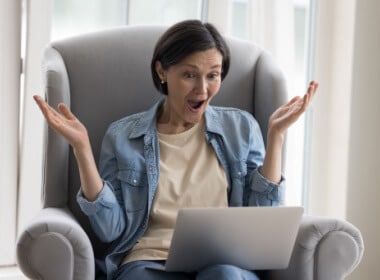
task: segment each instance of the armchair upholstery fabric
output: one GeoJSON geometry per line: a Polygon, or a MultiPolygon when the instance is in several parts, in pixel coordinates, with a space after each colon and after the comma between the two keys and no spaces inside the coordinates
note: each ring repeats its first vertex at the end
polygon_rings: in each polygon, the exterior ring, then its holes
{"type": "MultiPolygon", "coordinates": [[[[165,26],[135,26],[117,28],[84,35],[52,43],[45,51],[43,68],[47,101],[55,108],[60,101],[68,104],[75,115],[86,125],[91,140],[95,159],[99,158],[100,146],[105,130],[111,122],[124,116],[144,110],[150,107],[161,95],[153,87],[150,71],[150,61],[154,45],[165,26]]],[[[43,196],[43,208],[34,220],[20,234],[17,247],[17,256],[20,268],[31,279],[95,279],[94,258],[102,258],[107,245],[100,242],[92,232],[87,219],[81,212],[76,202],[75,196],[80,186],[79,176],[75,159],[67,142],[48,127],[46,133],[43,196]]],[[[305,280],[318,279],[322,280],[341,279],[352,271],[360,261],[363,253],[363,242],[359,230],[346,221],[326,218],[304,216],[289,267],[281,271],[264,271],[262,279],[296,279],[305,280]]],[[[219,93],[213,100],[213,104],[240,108],[252,113],[259,122],[265,141],[268,119],[271,113],[287,100],[286,89],[283,75],[268,53],[254,44],[231,38],[226,38],[231,50],[231,67],[219,93]]]]}

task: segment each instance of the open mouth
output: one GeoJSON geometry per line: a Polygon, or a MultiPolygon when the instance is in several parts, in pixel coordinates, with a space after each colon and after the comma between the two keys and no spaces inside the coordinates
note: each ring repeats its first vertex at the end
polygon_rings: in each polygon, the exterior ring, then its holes
{"type": "Polygon", "coordinates": [[[205,102],[206,101],[188,101],[189,106],[192,111],[198,111],[202,106],[205,102]]]}

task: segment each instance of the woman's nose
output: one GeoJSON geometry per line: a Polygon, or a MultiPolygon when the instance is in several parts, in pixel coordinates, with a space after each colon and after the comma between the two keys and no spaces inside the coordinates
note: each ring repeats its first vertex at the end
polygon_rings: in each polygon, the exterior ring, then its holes
{"type": "Polygon", "coordinates": [[[208,90],[208,84],[206,79],[202,78],[201,77],[198,81],[197,86],[197,92],[200,94],[206,94],[208,90]]]}

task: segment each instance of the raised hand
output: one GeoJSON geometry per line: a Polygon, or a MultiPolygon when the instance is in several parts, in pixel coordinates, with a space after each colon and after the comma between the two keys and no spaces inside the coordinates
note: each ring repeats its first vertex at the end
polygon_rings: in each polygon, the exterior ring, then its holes
{"type": "Polygon", "coordinates": [[[318,88],[318,83],[311,81],[306,93],[303,97],[296,96],[287,103],[277,109],[270,117],[268,126],[267,149],[263,165],[261,169],[261,174],[269,180],[277,183],[281,181],[282,163],[282,148],[285,132],[292,124],[296,122],[301,115],[305,112],[318,88]]]}
{"type": "Polygon", "coordinates": [[[65,138],[73,148],[74,154],[77,160],[80,175],[82,192],[87,199],[91,201],[95,200],[100,191],[102,190],[103,184],[102,180],[98,172],[92,151],[88,135],[87,130],[83,124],[74,116],[67,106],[63,104],[59,104],[58,107],[59,112],[54,109],[50,106],[39,96],[33,96],[36,102],[40,108],[50,127],[65,138]]]}
{"type": "Polygon", "coordinates": [[[64,104],[60,103],[58,107],[59,112],[54,109],[48,104],[39,96],[34,96],[34,98],[39,107],[48,123],[50,127],[54,129],[57,133],[61,135],[72,145],[74,149],[80,149],[84,148],[89,145],[89,141],[87,131],[85,127],[72,113],[68,107],[64,104]]]}
{"type": "Polygon", "coordinates": [[[305,112],[310,103],[318,88],[318,83],[311,81],[308,88],[306,93],[303,97],[297,96],[293,98],[287,103],[277,109],[271,116],[269,120],[268,133],[278,133],[282,136],[290,126],[297,121],[300,116],[305,112]]]}

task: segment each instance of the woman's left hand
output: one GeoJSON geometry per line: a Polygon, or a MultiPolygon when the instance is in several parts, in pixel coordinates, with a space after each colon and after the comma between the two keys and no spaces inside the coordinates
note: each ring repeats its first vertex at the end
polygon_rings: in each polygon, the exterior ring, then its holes
{"type": "Polygon", "coordinates": [[[306,93],[303,97],[297,96],[293,98],[287,103],[277,109],[270,117],[269,122],[268,133],[270,134],[274,133],[283,136],[288,128],[297,121],[300,116],[305,112],[310,103],[318,88],[318,83],[314,81],[311,81],[308,88],[306,93]]]}
{"type": "Polygon", "coordinates": [[[271,116],[269,120],[268,127],[267,147],[264,162],[260,172],[264,177],[273,182],[279,183],[281,179],[282,165],[282,148],[285,132],[292,124],[296,122],[301,115],[305,112],[317,90],[319,84],[313,81],[309,85],[307,92],[303,97],[298,96],[294,98],[287,103],[277,109],[271,116]]]}

